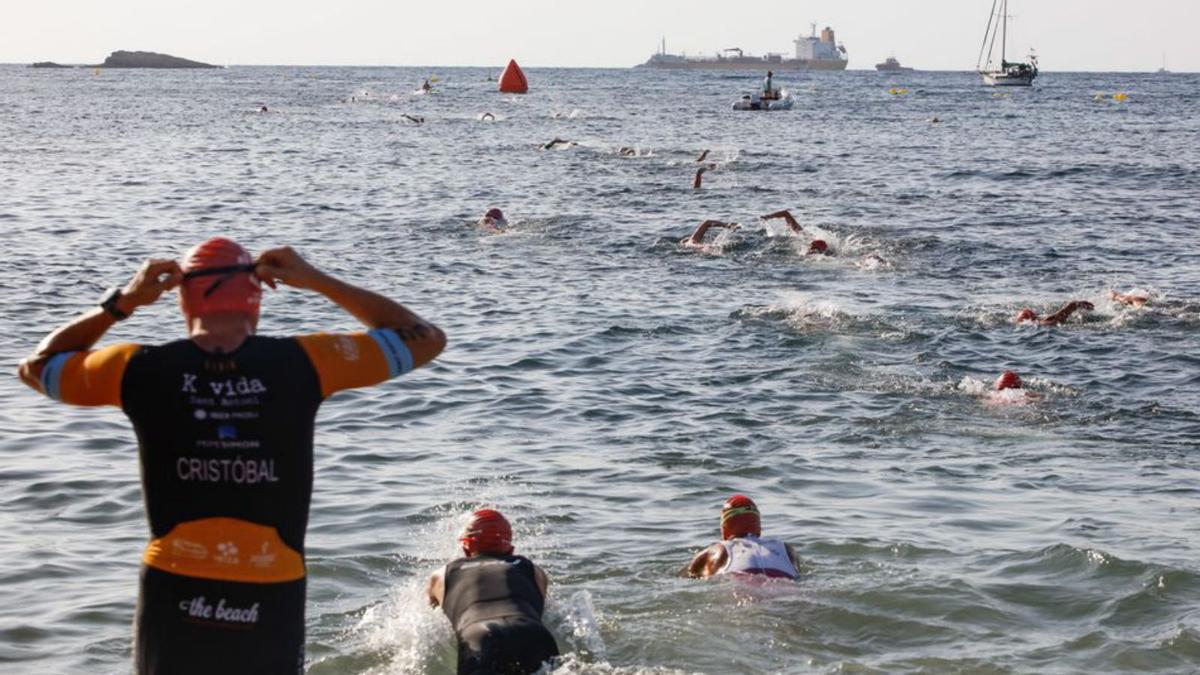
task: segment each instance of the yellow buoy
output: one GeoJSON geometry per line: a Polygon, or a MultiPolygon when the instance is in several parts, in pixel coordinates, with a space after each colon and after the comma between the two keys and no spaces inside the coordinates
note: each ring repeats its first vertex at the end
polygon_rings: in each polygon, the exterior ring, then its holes
{"type": "Polygon", "coordinates": [[[891,88],[889,91],[890,94],[895,95],[903,95],[908,93],[908,89],[904,88],[891,88]]]}
{"type": "Polygon", "coordinates": [[[1113,95],[1113,100],[1120,102],[1124,102],[1128,99],[1128,95],[1124,93],[1117,93],[1113,95]]]}

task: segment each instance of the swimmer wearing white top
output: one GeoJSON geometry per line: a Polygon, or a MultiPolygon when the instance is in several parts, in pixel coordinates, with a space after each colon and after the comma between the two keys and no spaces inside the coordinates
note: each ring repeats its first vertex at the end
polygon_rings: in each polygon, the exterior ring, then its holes
{"type": "Polygon", "coordinates": [[[792,546],[777,539],[761,538],[761,520],[757,505],[749,498],[738,493],[724,503],[721,514],[721,527],[722,541],[709,546],[694,557],[686,572],[689,577],[704,578],[725,574],[774,578],[796,579],[798,575],[798,558],[792,546]]]}

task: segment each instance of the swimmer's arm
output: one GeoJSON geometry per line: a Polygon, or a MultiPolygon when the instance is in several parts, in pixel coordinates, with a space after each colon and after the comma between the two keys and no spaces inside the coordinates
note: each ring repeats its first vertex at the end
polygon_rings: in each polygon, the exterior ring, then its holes
{"type": "Polygon", "coordinates": [[[708,167],[701,166],[696,172],[693,184],[693,188],[697,189],[701,188],[702,184],[702,177],[708,167]]]}
{"type": "Polygon", "coordinates": [[[799,557],[791,544],[785,543],[785,548],[788,556],[793,565],[798,571],[800,567],[799,557]]]}
{"type": "Polygon", "coordinates": [[[761,216],[761,220],[769,220],[777,218],[783,218],[787,224],[794,232],[801,233],[803,232],[803,228],[790,212],[790,210],[785,209],[767,215],[761,216]]]}
{"type": "Polygon", "coordinates": [[[547,596],[548,590],[548,577],[544,570],[538,565],[534,564],[534,579],[544,599],[547,596]]]}
{"type": "Polygon", "coordinates": [[[444,599],[444,576],[445,568],[439,570],[430,576],[427,587],[427,596],[430,606],[435,608],[440,606],[444,599]]]}
{"type": "Polygon", "coordinates": [[[1109,296],[1112,301],[1131,306],[1141,306],[1145,304],[1149,301],[1149,297],[1130,294],[1123,294],[1111,289],[1109,296]]]}
{"type": "Polygon", "coordinates": [[[706,220],[700,224],[690,237],[685,240],[689,244],[697,245],[701,244],[708,230],[712,227],[726,227],[732,229],[736,228],[737,224],[730,224],[715,220],[706,220]]]}
{"type": "MultiPolygon", "coordinates": [[[[18,373],[23,383],[40,392],[45,393],[41,379],[45,365],[53,356],[67,352],[90,350],[117,321],[104,310],[97,307],[86,312],[55,330],[42,340],[34,351],[19,364],[18,373]]],[[[165,291],[175,288],[182,280],[182,271],[176,261],[148,259],[144,262],[132,280],[126,284],[117,303],[117,309],[130,316],[138,307],[154,303],[165,291]]]]}
{"type": "Polygon", "coordinates": [[[714,575],[724,563],[726,554],[724,546],[720,544],[713,544],[699,553],[694,557],[687,570],[687,576],[695,578],[706,578],[714,575]]]}
{"type": "Polygon", "coordinates": [[[695,161],[698,162],[703,162],[707,157],[710,151],[706,148],[699,156],[695,161]]]}
{"type": "Polygon", "coordinates": [[[395,332],[410,350],[413,359],[412,368],[420,367],[436,358],[445,348],[446,336],[440,328],[426,321],[400,304],[384,296],[339,280],[313,267],[289,246],[265,251],[258,258],[258,275],[273,288],[278,281],[290,286],[316,291],[354,316],[370,329],[389,329],[395,332]]]}
{"type": "Polygon", "coordinates": [[[1050,326],[1057,325],[1069,318],[1072,314],[1078,310],[1094,310],[1094,305],[1086,301],[1071,301],[1058,310],[1057,312],[1041,320],[1041,324],[1050,326]]]}

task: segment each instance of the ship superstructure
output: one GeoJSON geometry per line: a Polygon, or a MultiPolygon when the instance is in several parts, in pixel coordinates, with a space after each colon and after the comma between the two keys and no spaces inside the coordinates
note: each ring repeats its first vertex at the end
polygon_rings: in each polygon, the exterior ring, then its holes
{"type": "Polygon", "coordinates": [[[665,37],[660,50],[639,67],[666,69],[774,70],[781,71],[816,70],[845,70],[848,63],[848,54],[844,46],[837,43],[834,29],[825,27],[818,36],[816,24],[812,24],[811,36],[801,36],[794,40],[795,56],[790,58],[780,53],[769,53],[763,56],[750,55],[736,47],[723,50],[710,57],[692,57],[667,53],[665,37]]]}

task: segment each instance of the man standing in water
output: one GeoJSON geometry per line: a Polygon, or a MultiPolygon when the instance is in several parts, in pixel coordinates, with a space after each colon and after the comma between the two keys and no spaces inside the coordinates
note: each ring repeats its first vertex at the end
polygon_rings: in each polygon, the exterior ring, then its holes
{"type": "Polygon", "coordinates": [[[492,508],[475,511],[459,539],[465,556],[449,563],[430,578],[427,593],[431,606],[441,606],[454,628],[458,643],[458,674],[465,675],[497,673],[523,675],[538,671],[544,663],[559,654],[554,637],[541,622],[548,580],[541,568],[522,556],[513,555],[511,526],[502,514],[492,508]]]}
{"type": "Polygon", "coordinates": [[[20,378],[29,386],[69,405],[120,405],[137,432],[144,499],[153,539],[144,552],[135,628],[134,655],[137,673],[222,675],[302,672],[304,663],[304,620],[306,581],[304,542],[313,477],[313,426],[319,405],[340,390],[377,384],[431,361],[446,345],[443,332],[390,299],[328,276],[288,247],[265,251],[254,260],[238,243],[215,237],[191,249],[181,262],[149,259],[123,289],[110,292],[98,306],[52,332],[20,366],[20,378]],[[276,282],[322,295],[364,323],[368,332],[276,338],[256,336],[262,281],[275,288],[276,282]],[[117,344],[93,351],[94,344],[116,323],[178,286],[189,338],[160,345],[117,344]]]}
{"type": "Polygon", "coordinates": [[[687,576],[703,578],[724,574],[794,579],[798,576],[798,558],[792,546],[776,539],[761,538],[761,518],[755,502],[744,495],[736,494],[726,501],[721,510],[721,531],[722,541],[709,546],[694,557],[687,569],[687,576]]]}

